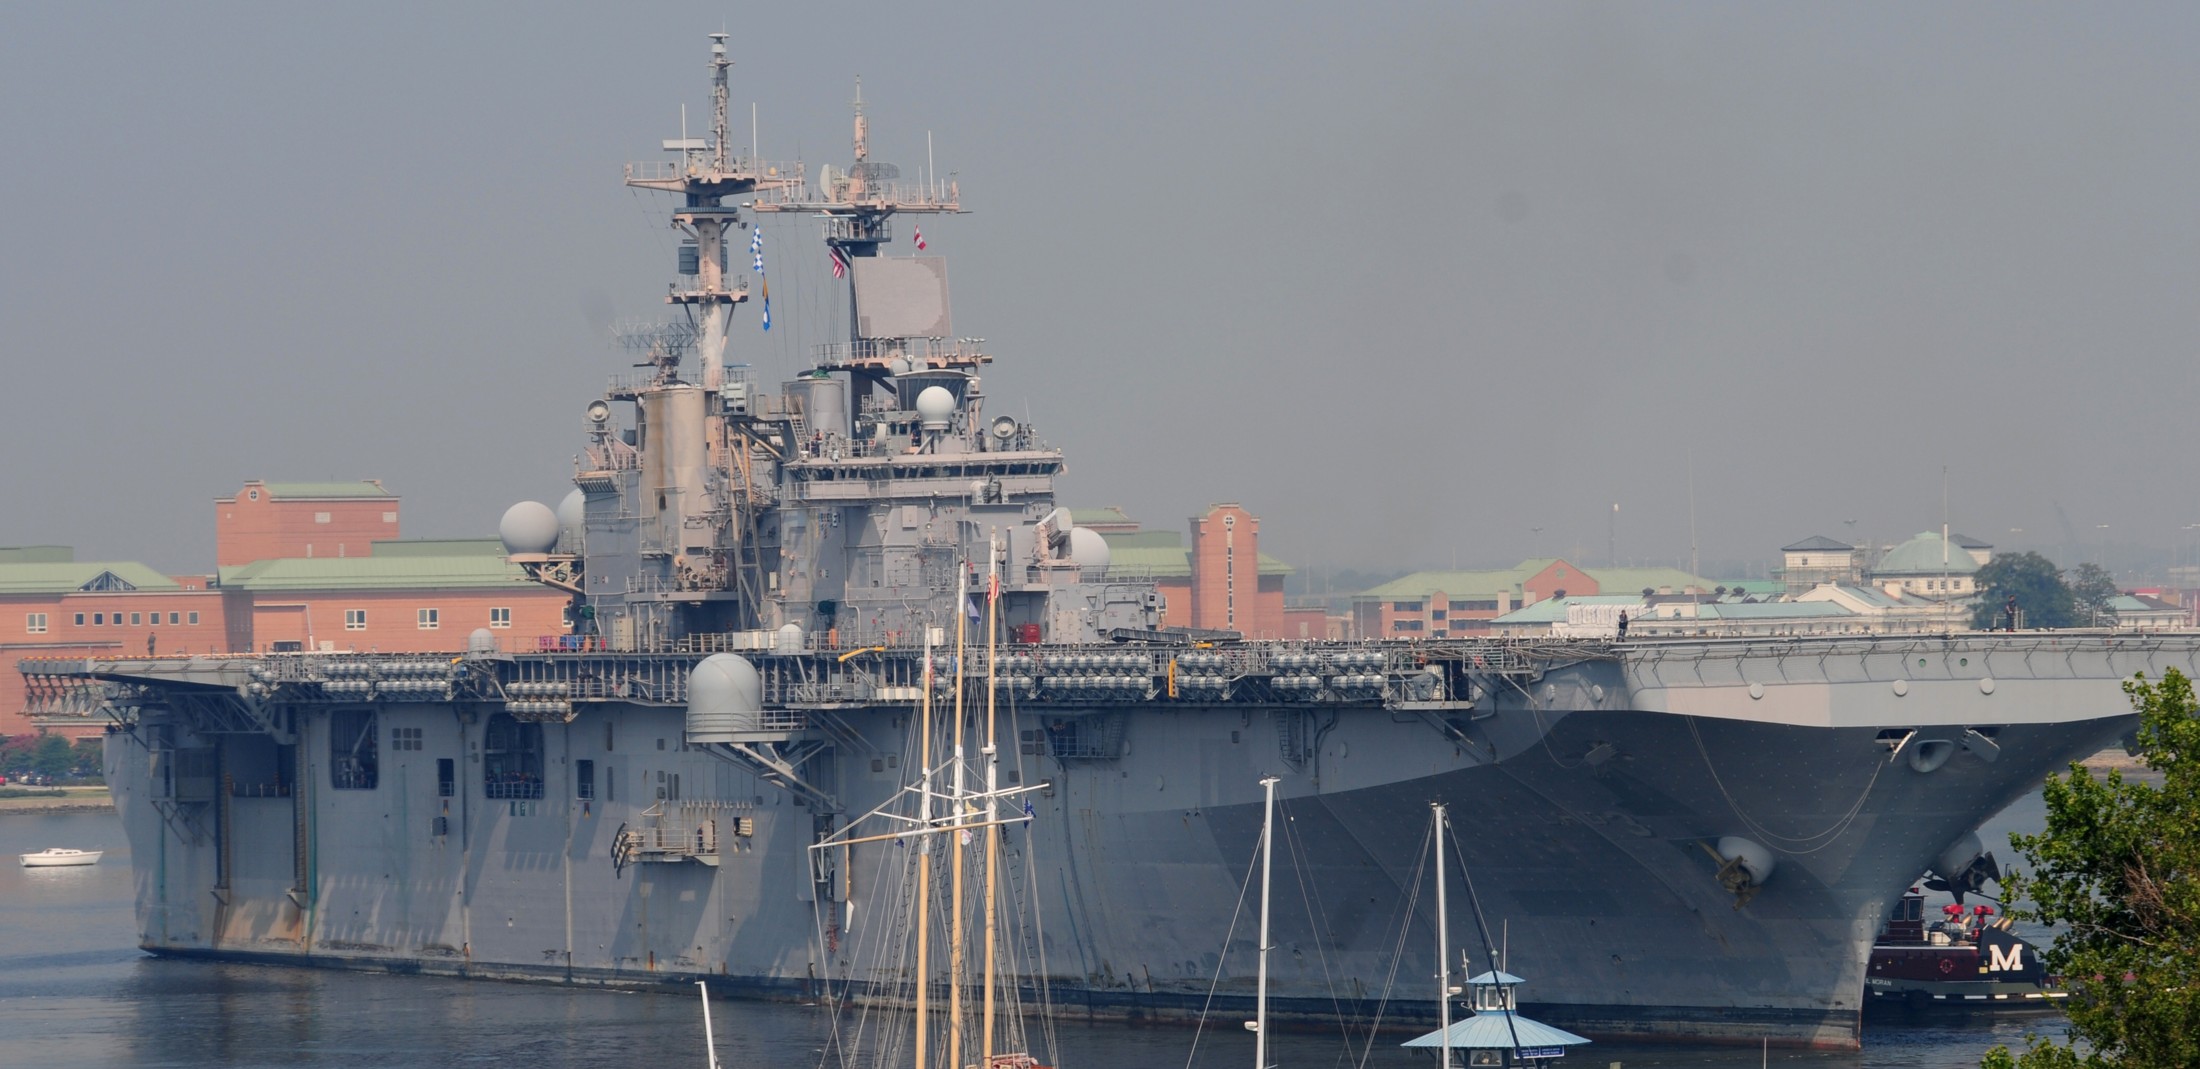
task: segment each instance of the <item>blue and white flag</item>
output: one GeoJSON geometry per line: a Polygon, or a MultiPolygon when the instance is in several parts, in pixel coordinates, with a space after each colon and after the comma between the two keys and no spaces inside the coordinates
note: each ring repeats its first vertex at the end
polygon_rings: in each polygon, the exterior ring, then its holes
{"type": "Polygon", "coordinates": [[[762,303],[761,328],[768,332],[771,328],[768,279],[765,269],[763,254],[763,237],[760,227],[752,230],[751,250],[753,259],[753,268],[759,277],[762,303]]]}

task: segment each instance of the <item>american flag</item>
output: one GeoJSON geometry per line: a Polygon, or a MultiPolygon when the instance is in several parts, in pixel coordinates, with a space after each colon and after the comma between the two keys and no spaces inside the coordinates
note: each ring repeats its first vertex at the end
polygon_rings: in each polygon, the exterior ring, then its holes
{"type": "Polygon", "coordinates": [[[921,251],[927,248],[927,244],[921,233],[921,224],[914,229],[913,237],[915,248],[921,251]]]}
{"type": "Polygon", "coordinates": [[[845,250],[837,246],[830,246],[828,250],[831,261],[833,277],[837,280],[845,278],[850,268],[849,258],[845,250]]]}

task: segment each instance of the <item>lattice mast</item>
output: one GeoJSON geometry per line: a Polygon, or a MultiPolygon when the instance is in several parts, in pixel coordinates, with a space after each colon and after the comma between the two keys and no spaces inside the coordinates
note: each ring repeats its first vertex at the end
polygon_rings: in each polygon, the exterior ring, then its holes
{"type": "Polygon", "coordinates": [[[666,295],[667,303],[685,307],[695,323],[702,386],[713,391],[721,385],[728,327],[733,306],[748,299],[746,283],[734,284],[727,276],[727,231],[739,227],[738,205],[724,203],[726,199],[770,191],[799,190],[803,185],[798,169],[764,165],[733,153],[728,120],[728,72],[733,65],[726,47],[728,33],[710,33],[713,111],[710,137],[665,139],[663,149],[679,155],[677,162],[631,163],[626,167],[626,186],[675,193],[683,199],[672,215],[673,225],[694,240],[696,260],[693,280],[672,283],[666,295]]]}

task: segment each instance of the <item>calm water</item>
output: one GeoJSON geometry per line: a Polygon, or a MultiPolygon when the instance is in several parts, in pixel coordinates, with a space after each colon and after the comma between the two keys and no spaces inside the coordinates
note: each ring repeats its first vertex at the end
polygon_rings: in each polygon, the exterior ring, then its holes
{"type": "MultiPolygon", "coordinates": [[[[700,1012],[695,997],[157,960],[135,951],[129,851],[118,821],[111,813],[0,816],[0,973],[0,1065],[31,1067],[345,1067],[504,1064],[529,1068],[704,1065],[700,1012]],[[14,866],[13,855],[52,846],[107,850],[103,863],[90,868],[30,870],[14,866]]],[[[1997,1041],[2019,1045],[2025,1030],[2057,1030],[2053,1017],[1869,1023],[1863,1052],[1843,1056],[1772,1051],[1770,1064],[1791,1067],[1921,1069],[1976,1066],[1979,1052],[1997,1041]]],[[[814,1007],[717,1001],[712,1005],[720,1058],[728,1068],[818,1066],[831,1036],[831,1022],[814,1007]]],[[[1065,1067],[1171,1069],[1186,1066],[1191,1029],[1063,1024],[1059,1029],[1065,1067]]],[[[1576,1069],[1759,1065],[1758,1051],[1597,1044],[1566,1060],[1576,1069]]],[[[1350,1067],[1360,1063],[1360,1047],[1334,1035],[1278,1035],[1270,1061],[1280,1066],[1350,1067]]],[[[1251,1059],[1250,1038],[1234,1021],[1201,1037],[1195,1069],[1238,1067],[1251,1059]]],[[[1981,835],[1993,849],[2014,829],[2037,829],[2044,819],[2036,794],[1990,823],[1981,835]]],[[[1405,1055],[1385,1036],[1365,1064],[1396,1069],[1432,1069],[1433,1062],[1405,1055]]]]}

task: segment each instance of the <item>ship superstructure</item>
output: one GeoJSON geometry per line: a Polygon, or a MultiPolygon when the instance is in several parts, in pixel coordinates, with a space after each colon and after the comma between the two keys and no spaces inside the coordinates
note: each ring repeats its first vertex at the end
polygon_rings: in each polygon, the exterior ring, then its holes
{"type": "MultiPolygon", "coordinates": [[[[711,136],[667,142],[673,162],[629,167],[628,184],[673,195],[672,221],[688,235],[665,321],[630,333],[644,369],[585,406],[574,496],[506,514],[505,544],[533,578],[572,594],[575,631],[531,650],[500,649],[486,632],[449,656],[313,653],[23,663],[39,710],[109,717],[107,770],[139,867],[141,942],[151,952],[588,983],[707,982],[723,992],[791,996],[906,990],[910,977],[854,953],[900,843],[811,849],[908,783],[908,723],[927,699],[997,702],[1002,789],[1031,783],[1029,821],[1003,835],[1008,888],[1043,918],[1031,953],[1057,1000],[1098,1016],[1171,1016],[1199,1010],[1261,821],[1260,779],[1275,774],[1292,831],[1278,859],[1305,872],[1312,909],[1279,911],[1270,981],[1277,1015],[1328,1015],[1383,997],[1385,979],[1435,968],[1389,927],[1411,878],[1411,834],[1433,799],[1450,805],[1484,900],[1537,971],[1537,1015],[1571,1029],[1854,1045],[1868,948],[1889,904],[1928,866],[1971,881],[1978,852],[1947,849],[2051,771],[2134,727],[2118,683],[2135,671],[2195,670],[2200,637],[2039,634],[1719,641],[1285,643],[1166,629],[1154,584],[1110,565],[1104,539],[1074,525],[1053,494],[1064,456],[1023,420],[986,412],[982,345],[953,331],[943,259],[882,254],[894,215],[961,211],[960,190],[872,162],[859,111],[854,164],[819,175],[734,154],[727,132],[725,40],[713,36],[711,136]],[[847,286],[847,331],[775,389],[729,358],[729,324],[750,293],[727,259],[756,212],[817,216],[847,286]],[[1003,645],[956,649],[950,635],[997,606],[1003,645]]],[[[1253,978],[1230,973],[1221,1000],[1250,1003],[1253,978]]]]}

